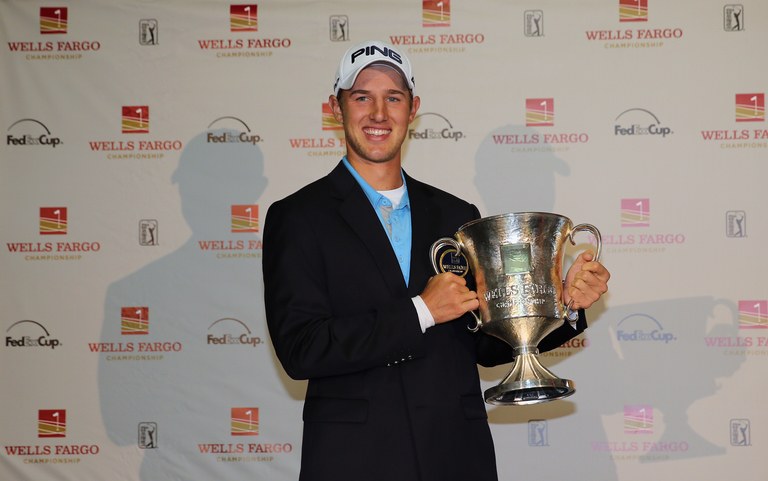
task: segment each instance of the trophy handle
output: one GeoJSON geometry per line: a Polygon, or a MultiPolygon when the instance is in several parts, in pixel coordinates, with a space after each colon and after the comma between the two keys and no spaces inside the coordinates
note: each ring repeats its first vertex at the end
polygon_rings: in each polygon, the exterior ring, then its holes
{"type": "Polygon", "coordinates": [[[446,272],[438,266],[437,255],[439,250],[447,246],[453,247],[457,252],[457,253],[461,254],[461,249],[457,241],[453,238],[447,237],[442,238],[434,242],[430,248],[430,259],[435,273],[438,274],[446,272]]]}
{"type": "Polygon", "coordinates": [[[594,260],[599,261],[601,253],[602,243],[601,239],[601,235],[599,231],[595,226],[591,224],[586,224],[584,223],[576,225],[568,234],[568,237],[572,245],[575,245],[576,243],[573,238],[573,234],[577,232],[583,231],[587,231],[591,233],[595,238],[596,242],[596,251],[594,260]]]}
{"type": "MultiPolygon", "coordinates": [[[[463,255],[459,243],[454,238],[444,237],[434,242],[430,248],[430,258],[434,272],[437,274],[447,272],[438,265],[437,255],[440,250],[445,247],[452,247],[458,254],[463,255]]],[[[470,311],[476,322],[474,326],[466,326],[473,333],[478,331],[483,323],[480,318],[474,311],[470,311]]]]}
{"type": "MultiPolygon", "coordinates": [[[[572,245],[575,245],[576,243],[573,238],[573,234],[577,232],[584,231],[588,231],[595,237],[596,243],[595,261],[599,261],[601,253],[602,246],[601,235],[598,229],[594,225],[590,224],[583,223],[575,226],[567,235],[572,245]]],[[[571,310],[573,300],[571,299],[566,307],[566,313],[571,310]]]]}

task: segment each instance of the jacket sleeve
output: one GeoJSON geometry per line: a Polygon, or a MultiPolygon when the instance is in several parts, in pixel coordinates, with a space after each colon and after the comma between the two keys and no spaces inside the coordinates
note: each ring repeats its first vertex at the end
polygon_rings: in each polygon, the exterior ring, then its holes
{"type": "Polygon", "coordinates": [[[394,299],[387,293],[370,293],[370,302],[358,310],[346,308],[345,291],[350,289],[350,283],[363,282],[365,273],[355,272],[355,260],[343,252],[336,252],[332,262],[344,263],[345,268],[332,275],[328,274],[329,253],[320,248],[317,240],[325,233],[316,231],[320,225],[307,218],[306,209],[291,208],[289,203],[280,200],[270,207],[265,220],[263,240],[263,258],[264,292],[267,323],[276,354],[289,376],[296,379],[342,375],[411,359],[421,354],[423,339],[415,306],[407,296],[394,299]],[[338,278],[339,272],[356,274],[343,279],[338,278]]]}

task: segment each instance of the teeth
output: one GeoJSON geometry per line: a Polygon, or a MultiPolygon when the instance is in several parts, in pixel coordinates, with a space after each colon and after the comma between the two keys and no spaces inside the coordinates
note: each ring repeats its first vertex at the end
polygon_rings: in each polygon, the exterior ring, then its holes
{"type": "Polygon", "coordinates": [[[375,136],[388,134],[390,132],[389,130],[381,129],[365,129],[365,132],[370,135],[375,135],[375,136]]]}

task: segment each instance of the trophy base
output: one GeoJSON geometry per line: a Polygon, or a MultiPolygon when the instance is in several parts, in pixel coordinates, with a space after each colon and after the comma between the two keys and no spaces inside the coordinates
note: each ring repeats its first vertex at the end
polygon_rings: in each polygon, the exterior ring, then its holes
{"type": "Polygon", "coordinates": [[[498,385],[485,391],[484,396],[486,403],[496,405],[525,405],[541,403],[565,398],[576,392],[571,380],[559,378],[539,363],[534,352],[526,352],[517,356],[513,368],[504,380],[498,385]]]}

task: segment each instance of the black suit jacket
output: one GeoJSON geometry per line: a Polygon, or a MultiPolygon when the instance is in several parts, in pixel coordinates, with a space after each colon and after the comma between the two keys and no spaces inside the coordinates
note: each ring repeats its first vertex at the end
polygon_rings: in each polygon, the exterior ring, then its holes
{"type": "MultiPolygon", "coordinates": [[[[288,375],[296,379],[309,379],[305,402],[301,481],[407,481],[496,480],[495,456],[476,364],[491,365],[512,361],[511,347],[481,332],[472,334],[466,327],[473,322],[470,316],[433,327],[422,333],[411,298],[421,293],[433,272],[428,254],[430,245],[440,237],[452,236],[462,224],[480,216],[474,205],[406,176],[412,219],[412,249],[410,283],[407,287],[384,229],[365,194],[341,162],[329,175],[270,206],[265,222],[263,252],[266,316],[275,351],[288,375]]],[[[555,347],[587,327],[582,317],[577,330],[566,324],[548,337],[541,350],[555,347]]]]}

